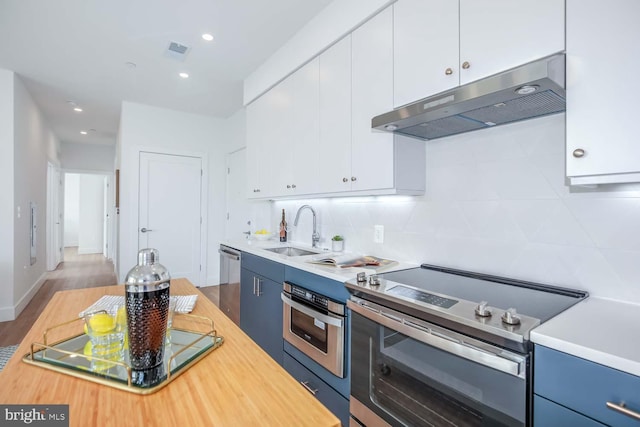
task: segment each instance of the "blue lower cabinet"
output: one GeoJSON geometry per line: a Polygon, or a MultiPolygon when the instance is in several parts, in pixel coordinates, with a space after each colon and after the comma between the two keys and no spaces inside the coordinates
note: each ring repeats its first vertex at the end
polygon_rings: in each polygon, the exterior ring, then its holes
{"type": "MultiPolygon", "coordinates": [[[[595,420],[605,425],[620,427],[639,427],[640,421],[624,414],[620,411],[608,407],[607,403],[619,405],[624,404],[630,410],[640,414],[640,377],[636,376],[540,345],[535,345],[534,356],[534,394],[576,413],[584,415],[585,420],[595,420]]],[[[545,417],[544,411],[536,407],[537,399],[534,403],[534,426],[546,426],[546,422],[539,422],[536,416],[545,417]]],[[[574,425],[601,425],[599,424],[588,424],[584,420],[584,424],[574,425]]]]}
{"type": "Polygon", "coordinates": [[[605,425],[583,415],[555,403],[539,396],[534,395],[533,413],[534,411],[533,424],[534,427],[569,427],[573,426],[588,427],[605,427],[605,425]]]}
{"type": "Polygon", "coordinates": [[[283,314],[281,298],[282,284],[284,277],[284,268],[282,264],[249,254],[243,253],[240,283],[240,327],[248,335],[277,362],[282,365],[283,345],[282,334],[283,314]]]}
{"type": "Polygon", "coordinates": [[[285,352],[284,355],[284,368],[298,381],[304,386],[315,393],[315,397],[325,406],[340,419],[341,423],[345,427],[349,425],[349,401],[322,380],[285,352]]]}

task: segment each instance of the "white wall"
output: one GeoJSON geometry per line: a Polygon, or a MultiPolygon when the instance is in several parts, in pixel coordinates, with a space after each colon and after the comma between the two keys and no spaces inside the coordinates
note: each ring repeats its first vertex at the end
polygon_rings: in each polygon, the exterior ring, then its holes
{"type": "Polygon", "coordinates": [[[115,150],[115,140],[113,145],[99,145],[83,144],[64,142],[61,143],[61,153],[60,158],[63,168],[67,170],[84,171],[90,171],[94,172],[99,171],[113,173],[114,169],[116,153],[115,150]]]}
{"type": "MultiPolygon", "coordinates": [[[[293,218],[298,207],[307,202],[317,209],[322,246],[330,247],[328,240],[333,234],[344,234],[348,251],[367,253],[417,263],[427,263],[586,290],[592,295],[640,303],[640,184],[573,189],[565,185],[564,149],[565,133],[564,114],[426,142],[427,169],[426,194],[421,197],[380,197],[283,201],[273,203],[271,225],[275,227],[281,209],[285,208],[289,218],[293,218]],[[373,243],[373,226],[377,224],[385,225],[384,244],[373,243]]],[[[291,240],[311,244],[311,215],[305,211],[297,228],[292,227],[291,240]]]]}
{"type": "Polygon", "coordinates": [[[14,117],[14,76],[12,72],[0,69],[0,153],[0,182],[6,183],[2,188],[2,203],[0,203],[0,321],[11,320],[14,314],[13,279],[14,271],[13,256],[14,196],[13,180],[14,170],[14,117]]]}
{"type": "Polygon", "coordinates": [[[78,254],[103,253],[104,235],[104,184],[105,176],[93,174],[81,174],[79,182],[79,220],[78,227],[79,231],[78,236],[78,254]]]}
{"type": "Polygon", "coordinates": [[[104,185],[105,175],[97,174],[85,174],[65,173],[64,247],[78,247],[78,254],[103,253],[104,236],[103,234],[105,209],[104,204],[104,185]]]}
{"type": "Polygon", "coordinates": [[[119,134],[119,147],[121,183],[120,189],[119,248],[118,274],[121,280],[136,262],[137,244],[137,178],[139,170],[138,153],[139,148],[151,148],[173,152],[178,151],[204,153],[208,158],[208,213],[205,220],[208,233],[203,238],[207,244],[206,282],[197,285],[219,284],[219,262],[217,250],[218,243],[224,238],[225,198],[225,137],[224,120],[132,103],[123,102],[119,134]]]}
{"type": "Polygon", "coordinates": [[[0,75],[0,120],[2,127],[0,134],[4,162],[10,163],[14,166],[2,164],[5,192],[7,196],[3,205],[9,205],[11,220],[6,210],[0,210],[2,222],[2,248],[0,252],[0,271],[2,275],[0,285],[0,321],[14,319],[23,309],[44,281],[46,270],[46,187],[47,161],[59,166],[59,142],[54,135],[44,117],[21,81],[14,73],[2,71],[0,75]],[[32,266],[30,262],[30,225],[29,208],[31,201],[38,206],[36,261],[32,266]],[[10,242],[10,253],[6,243],[10,242]],[[6,171],[13,171],[9,175],[6,171]]]}
{"type": "Polygon", "coordinates": [[[66,173],[64,176],[64,234],[63,243],[64,247],[77,247],[79,243],[79,226],[80,204],[80,174],[66,173]]]}

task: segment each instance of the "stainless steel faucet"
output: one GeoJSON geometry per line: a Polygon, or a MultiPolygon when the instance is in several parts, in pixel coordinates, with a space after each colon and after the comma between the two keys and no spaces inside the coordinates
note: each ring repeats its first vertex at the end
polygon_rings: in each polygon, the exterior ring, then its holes
{"type": "Polygon", "coordinates": [[[312,243],[312,247],[317,247],[320,239],[320,235],[317,231],[316,224],[317,226],[316,217],[316,213],[314,209],[309,205],[302,205],[298,210],[296,214],[294,222],[294,226],[298,225],[300,214],[303,209],[307,208],[312,211],[313,218],[313,222],[312,243]]]}

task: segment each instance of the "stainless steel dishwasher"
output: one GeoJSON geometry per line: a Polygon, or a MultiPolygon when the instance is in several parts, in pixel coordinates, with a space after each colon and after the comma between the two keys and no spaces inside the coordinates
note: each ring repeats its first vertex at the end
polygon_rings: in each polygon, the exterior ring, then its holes
{"type": "Polygon", "coordinates": [[[220,245],[219,249],[220,259],[220,277],[219,300],[219,308],[235,323],[239,326],[240,322],[240,281],[241,259],[241,252],[225,245],[220,245]]]}

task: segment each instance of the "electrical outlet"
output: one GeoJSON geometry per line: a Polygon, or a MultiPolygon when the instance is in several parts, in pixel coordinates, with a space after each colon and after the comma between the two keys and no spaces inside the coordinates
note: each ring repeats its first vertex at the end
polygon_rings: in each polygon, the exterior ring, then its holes
{"type": "Polygon", "coordinates": [[[383,243],[384,241],[384,226],[382,225],[375,225],[374,228],[374,243],[383,243]]]}

